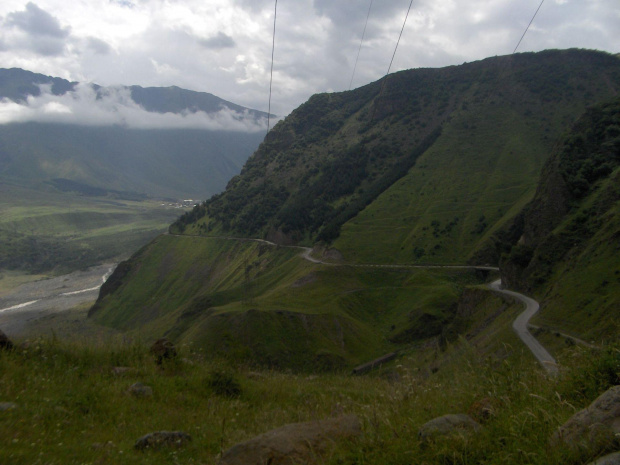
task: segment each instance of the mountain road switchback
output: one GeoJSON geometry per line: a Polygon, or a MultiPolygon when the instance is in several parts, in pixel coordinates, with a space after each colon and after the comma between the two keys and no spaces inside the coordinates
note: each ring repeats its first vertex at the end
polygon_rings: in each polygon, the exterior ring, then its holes
{"type": "Polygon", "coordinates": [[[512,325],[515,332],[549,374],[556,374],[558,370],[557,362],[551,355],[529,331],[528,326],[529,320],[539,311],[539,303],[532,298],[516,292],[502,289],[501,284],[501,280],[497,280],[488,285],[491,290],[513,297],[525,305],[525,309],[515,320],[512,325]]]}

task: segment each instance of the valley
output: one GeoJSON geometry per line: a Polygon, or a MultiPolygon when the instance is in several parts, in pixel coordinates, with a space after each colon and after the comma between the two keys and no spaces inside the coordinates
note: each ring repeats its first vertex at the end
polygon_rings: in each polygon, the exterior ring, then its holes
{"type": "Polygon", "coordinates": [[[313,449],[308,463],[353,464],[589,464],[620,447],[612,426],[578,443],[557,442],[558,427],[605,392],[615,392],[620,382],[619,334],[620,294],[620,59],[608,53],[575,49],[516,54],[443,68],[404,70],[352,91],[317,94],[278,123],[222,190],[175,218],[164,233],[149,218],[157,205],[149,200],[121,199],[119,186],[102,197],[78,196],[81,203],[63,205],[59,192],[53,212],[6,205],[5,230],[45,231],[60,244],[118,244],[118,265],[94,295],[108,267],[94,268],[83,277],[99,281],[92,286],[76,276],[75,286],[59,291],[65,279],[49,280],[51,297],[76,298],[73,308],[34,316],[36,298],[26,292],[46,283],[13,271],[0,286],[0,327],[15,339],[18,350],[0,352],[2,402],[12,403],[0,417],[0,436],[8,437],[1,452],[18,464],[29,462],[35,450],[47,450],[52,463],[228,463],[227,454],[241,443],[286,425],[355,416],[363,433],[313,449]],[[186,442],[143,450],[137,439],[152,431],[173,431],[186,442]],[[124,232],[141,226],[153,236],[129,252],[119,250],[124,232]],[[427,439],[427,423],[443,417],[468,424],[427,439]],[[90,226],[76,237],[67,234],[62,220],[90,226]],[[391,353],[371,370],[353,374],[352,369],[391,353]],[[22,319],[37,317],[35,324],[26,329],[22,319]],[[153,342],[172,349],[163,356],[153,342]],[[102,215],[78,210],[83,204],[102,215]]]}

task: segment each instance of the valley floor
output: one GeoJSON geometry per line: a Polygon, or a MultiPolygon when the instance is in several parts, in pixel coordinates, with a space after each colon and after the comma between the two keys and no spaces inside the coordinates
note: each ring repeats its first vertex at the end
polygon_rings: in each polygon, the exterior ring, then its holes
{"type": "MultiPolygon", "coordinates": [[[[73,315],[82,308],[90,306],[96,298],[101,285],[114,269],[115,264],[104,264],[57,277],[41,279],[23,284],[11,290],[6,290],[0,293],[0,329],[10,337],[21,337],[35,335],[49,335],[63,329],[61,324],[50,325],[50,321],[69,314],[73,315]]],[[[99,330],[105,332],[105,327],[99,330]]]]}

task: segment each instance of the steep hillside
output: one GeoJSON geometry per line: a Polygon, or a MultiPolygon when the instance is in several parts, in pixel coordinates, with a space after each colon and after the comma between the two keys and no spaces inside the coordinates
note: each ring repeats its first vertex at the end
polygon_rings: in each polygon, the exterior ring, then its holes
{"type": "Polygon", "coordinates": [[[558,329],[562,329],[583,338],[598,340],[617,337],[620,310],[620,97],[590,109],[574,125],[558,145],[545,167],[535,197],[511,226],[498,236],[497,248],[504,251],[502,266],[504,280],[510,287],[524,289],[542,296],[543,309],[536,322],[558,329]]]}
{"type": "Polygon", "coordinates": [[[215,196],[181,220],[172,229],[190,234],[226,234],[270,238],[282,243],[332,243],[349,260],[362,262],[429,263],[464,262],[498,229],[532,198],[541,168],[558,136],[588,105],[610,97],[620,89],[620,60],[611,55],[592,51],[570,50],[512,55],[447,68],[404,71],[350,92],[316,95],[278,124],[222,194],[215,196]]]}
{"type": "MultiPolygon", "coordinates": [[[[350,263],[438,262],[460,264],[479,250],[516,215],[533,196],[540,169],[561,132],[578,117],[589,102],[612,95],[620,85],[620,61],[610,55],[581,51],[552,52],[491,59],[458,67],[403,72],[351,92],[315,96],[276,127],[225,190],[174,223],[170,235],[158,239],[119,267],[91,312],[91,317],[102,324],[152,337],[166,334],[177,341],[192,342],[212,353],[278,367],[307,368],[348,366],[414,344],[436,344],[466,330],[471,320],[459,301],[466,288],[489,277],[468,271],[359,267],[350,263]],[[224,238],[235,235],[273,238],[282,243],[336,240],[332,243],[343,253],[319,247],[314,250],[339,266],[304,261],[299,248],[269,246],[260,242],[224,238]]],[[[478,256],[497,262],[494,252],[478,256]]]]}
{"type": "Polygon", "coordinates": [[[405,346],[442,334],[443,329],[457,318],[457,301],[465,285],[480,283],[480,277],[472,270],[444,270],[382,269],[326,266],[302,259],[298,248],[276,247],[255,241],[242,241],[214,238],[165,235],[154,241],[126,262],[122,263],[101,290],[99,299],[89,314],[96,322],[141,336],[156,337],[165,335],[178,342],[192,343],[214,356],[246,361],[275,368],[312,369],[339,369],[353,366],[405,346]]]}

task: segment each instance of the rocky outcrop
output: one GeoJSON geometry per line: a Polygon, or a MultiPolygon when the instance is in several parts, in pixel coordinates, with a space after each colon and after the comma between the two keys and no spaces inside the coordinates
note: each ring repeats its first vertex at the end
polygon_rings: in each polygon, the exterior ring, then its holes
{"type": "Polygon", "coordinates": [[[223,453],[219,465],[260,465],[264,464],[277,465],[287,465],[323,463],[319,459],[333,446],[336,441],[356,437],[361,434],[361,424],[356,415],[345,415],[339,417],[318,421],[290,424],[268,432],[234,446],[223,453]]]}
{"type": "Polygon", "coordinates": [[[461,435],[469,435],[477,432],[481,430],[481,425],[472,419],[469,415],[463,414],[448,414],[429,421],[422,426],[418,433],[418,438],[423,444],[442,436],[461,435]]]}
{"type": "Polygon", "coordinates": [[[178,448],[182,447],[192,440],[190,435],[181,431],[176,431],[172,432],[168,431],[160,431],[145,435],[137,440],[134,446],[135,450],[159,449],[167,447],[178,448]]]}
{"type": "Polygon", "coordinates": [[[613,444],[620,432],[620,386],[614,386],[600,396],[586,408],[578,412],[556,431],[551,439],[552,444],[565,446],[571,449],[601,450],[613,444]]]}

